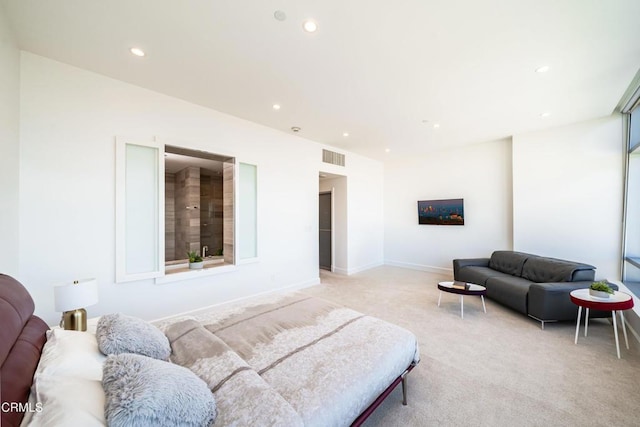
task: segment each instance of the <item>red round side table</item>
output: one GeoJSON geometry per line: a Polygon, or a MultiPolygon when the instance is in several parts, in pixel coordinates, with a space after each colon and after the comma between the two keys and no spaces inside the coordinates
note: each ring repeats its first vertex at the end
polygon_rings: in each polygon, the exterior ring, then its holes
{"type": "Polygon", "coordinates": [[[613,325],[618,359],[620,357],[619,342],[618,337],[616,317],[616,312],[619,312],[622,324],[626,347],[628,350],[629,347],[623,311],[632,308],[634,304],[633,298],[629,295],[625,293],[616,291],[608,298],[600,298],[591,296],[588,289],[580,289],[570,292],[571,301],[578,306],[578,315],[576,325],[575,344],[577,344],[579,331],[581,313],[584,306],[586,310],[584,335],[587,336],[589,311],[591,309],[605,311],[612,311],[613,325]]]}

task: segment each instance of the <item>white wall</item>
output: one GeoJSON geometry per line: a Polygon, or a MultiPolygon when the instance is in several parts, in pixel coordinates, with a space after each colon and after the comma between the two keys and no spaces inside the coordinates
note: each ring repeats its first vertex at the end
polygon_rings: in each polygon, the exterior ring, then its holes
{"type": "MultiPolygon", "coordinates": [[[[384,261],[384,248],[383,244],[384,234],[383,199],[383,176],[384,170],[382,164],[352,153],[347,156],[347,163],[350,169],[361,170],[367,170],[369,174],[361,173],[321,180],[319,187],[320,191],[329,191],[333,189],[334,213],[334,272],[342,274],[354,274],[367,269],[382,265],[384,261]]],[[[322,167],[324,172],[333,171],[334,175],[341,170],[327,166],[322,167]]]]}
{"type": "MultiPolygon", "coordinates": [[[[97,277],[100,284],[100,303],[88,310],[90,316],[116,311],[120,311],[150,319],[275,289],[318,283],[318,171],[327,169],[321,161],[322,145],[157,93],[24,52],[21,57],[21,106],[20,213],[21,217],[20,279],[36,299],[37,313],[53,324],[60,316],[53,311],[52,284],[87,277],[97,277]],[[114,285],[114,222],[115,148],[114,139],[116,135],[149,140],[153,135],[175,144],[236,157],[238,161],[257,165],[259,178],[258,263],[239,265],[235,272],[157,286],[151,280],[114,285]]],[[[370,206],[381,211],[372,213],[356,205],[374,195],[382,196],[382,167],[379,162],[347,153],[347,167],[339,169],[357,182],[368,181],[378,189],[349,188],[349,195],[356,194],[349,222],[371,224],[382,229],[381,201],[370,206]]],[[[370,233],[357,229],[350,236],[364,241],[367,248],[348,247],[361,252],[352,256],[360,266],[382,262],[382,233],[370,233]]]]}
{"type": "MultiPolygon", "coordinates": [[[[349,242],[348,249],[348,274],[352,274],[384,264],[384,168],[382,164],[372,165],[371,175],[359,174],[354,174],[348,177],[348,236],[349,242]]],[[[365,163],[368,159],[352,156],[351,161],[351,166],[364,167],[357,163],[365,163]]]]}
{"type": "Polygon", "coordinates": [[[20,77],[20,53],[9,27],[3,5],[0,6],[0,172],[0,273],[17,276],[19,272],[19,138],[19,99],[20,77]]]}
{"type": "Polygon", "coordinates": [[[384,203],[385,227],[384,244],[384,257],[387,264],[446,273],[451,271],[453,258],[488,257],[495,249],[511,249],[512,244],[511,157],[511,140],[499,140],[470,146],[434,152],[431,156],[398,160],[385,164],[384,185],[385,190],[384,203]],[[417,201],[422,200],[464,198],[465,226],[418,225],[417,201]]]}
{"type": "Polygon", "coordinates": [[[381,163],[350,152],[346,157],[347,169],[337,166],[323,164],[321,171],[336,175],[345,175],[337,178],[321,180],[319,187],[320,191],[328,191],[334,188],[334,211],[336,223],[334,225],[335,246],[334,259],[335,272],[349,275],[384,264],[384,220],[383,211],[384,195],[383,182],[384,169],[381,163]],[[352,173],[353,170],[358,171],[366,171],[366,173],[352,173]]]}
{"type": "Polygon", "coordinates": [[[0,73],[3,97],[0,101],[0,118],[3,122],[1,201],[8,209],[2,219],[3,238],[0,247],[3,272],[15,273],[35,297],[39,315],[54,324],[60,316],[53,311],[52,284],[89,276],[100,279],[100,305],[89,308],[90,316],[118,310],[150,319],[279,288],[310,285],[318,282],[318,171],[345,175],[348,186],[346,273],[350,274],[382,263],[445,272],[450,271],[452,258],[486,256],[496,249],[514,249],[592,263],[598,267],[598,276],[616,279],[618,270],[623,167],[620,116],[530,134],[459,148],[435,152],[428,157],[405,159],[384,164],[347,152],[347,168],[322,164],[320,144],[24,52],[18,64],[15,45],[3,43],[7,34],[3,34],[0,73]],[[149,281],[114,285],[114,137],[118,135],[148,139],[154,136],[197,149],[235,156],[238,160],[259,166],[259,263],[240,265],[236,272],[158,286],[149,281]],[[461,227],[417,225],[417,200],[460,197],[465,200],[465,225],[461,227]],[[20,82],[20,116],[17,112],[16,85],[20,82]],[[553,215],[540,215],[540,206],[549,207],[553,215]]]}
{"type": "Polygon", "coordinates": [[[615,114],[610,117],[513,137],[513,141],[497,141],[437,152],[427,158],[412,158],[385,164],[385,260],[387,264],[445,272],[451,269],[452,258],[488,256],[495,249],[509,249],[595,264],[597,277],[619,280],[624,163],[623,165],[622,116],[615,114]],[[417,225],[416,200],[452,198],[464,197],[465,223],[463,227],[417,225]]]}
{"type": "Polygon", "coordinates": [[[517,250],[589,263],[597,267],[596,277],[617,280],[620,275],[622,200],[624,174],[622,124],[621,115],[615,114],[610,117],[545,131],[513,136],[514,246],[517,250]]]}

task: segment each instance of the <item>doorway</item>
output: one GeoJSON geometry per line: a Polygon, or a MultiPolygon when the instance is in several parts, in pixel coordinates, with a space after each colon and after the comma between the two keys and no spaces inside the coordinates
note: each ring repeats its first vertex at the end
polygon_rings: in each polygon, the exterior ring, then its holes
{"type": "Polygon", "coordinates": [[[319,270],[325,269],[337,274],[348,274],[348,228],[347,205],[347,176],[321,171],[319,175],[319,186],[316,194],[318,195],[319,219],[318,225],[319,270]]]}
{"type": "Polygon", "coordinates": [[[332,261],[332,192],[323,192],[319,194],[319,268],[331,271],[332,261]]]}

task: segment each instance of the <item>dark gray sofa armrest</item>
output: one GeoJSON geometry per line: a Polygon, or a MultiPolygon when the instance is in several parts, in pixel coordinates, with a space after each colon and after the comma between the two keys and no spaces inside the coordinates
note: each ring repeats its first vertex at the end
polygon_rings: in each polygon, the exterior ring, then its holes
{"type": "Polygon", "coordinates": [[[459,270],[464,267],[469,266],[476,266],[489,267],[489,258],[472,258],[470,259],[453,259],[453,265],[454,277],[457,277],[459,270]]]}
{"type": "MultiPolygon", "coordinates": [[[[529,288],[528,297],[528,314],[536,319],[544,321],[554,321],[575,320],[577,316],[578,306],[571,302],[570,297],[570,292],[574,290],[587,288],[594,282],[590,281],[580,281],[576,282],[561,282],[539,283],[532,283],[529,288]]],[[[590,317],[606,317],[611,315],[609,312],[591,310],[590,317]]],[[[610,286],[616,290],[618,289],[617,285],[611,283],[610,286]]]]}

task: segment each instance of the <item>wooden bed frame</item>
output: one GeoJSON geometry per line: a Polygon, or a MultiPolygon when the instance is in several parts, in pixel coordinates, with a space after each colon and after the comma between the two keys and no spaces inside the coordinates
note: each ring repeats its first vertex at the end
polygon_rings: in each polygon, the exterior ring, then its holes
{"type": "MultiPolygon", "coordinates": [[[[18,281],[7,275],[0,274],[0,331],[0,424],[4,427],[19,427],[26,412],[29,410],[28,401],[34,373],[37,367],[46,338],[46,332],[49,328],[43,320],[33,314],[35,308],[33,300],[27,290],[18,281]]],[[[403,374],[396,378],[374,401],[367,409],[361,413],[351,425],[360,426],[401,382],[403,390],[403,405],[407,404],[406,395],[407,391],[406,376],[416,366],[413,362],[403,374]]]]}

